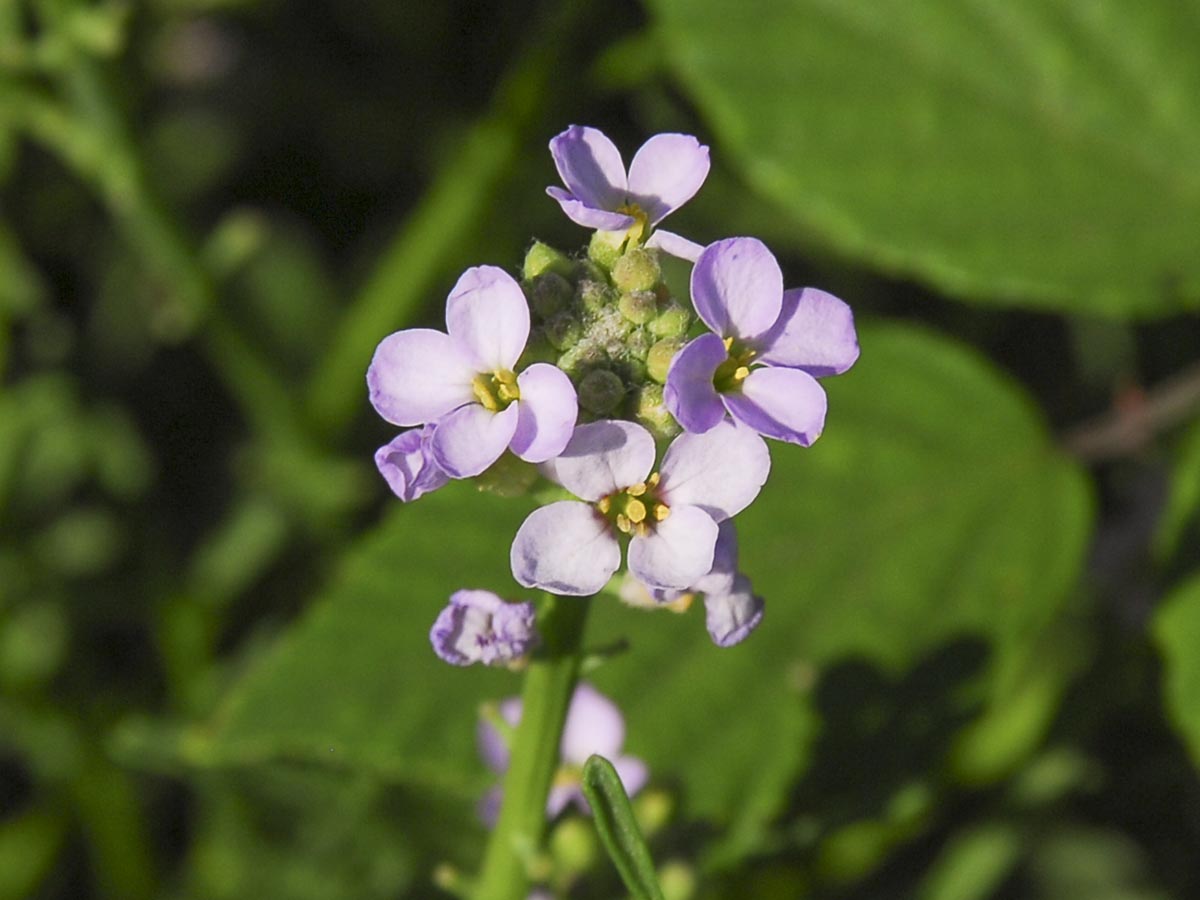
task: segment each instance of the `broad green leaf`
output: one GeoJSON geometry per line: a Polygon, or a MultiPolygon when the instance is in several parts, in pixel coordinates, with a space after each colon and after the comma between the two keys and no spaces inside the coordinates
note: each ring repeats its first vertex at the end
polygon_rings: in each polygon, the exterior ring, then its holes
{"type": "Polygon", "coordinates": [[[1193,762],[1200,768],[1200,655],[1196,652],[1200,644],[1200,575],[1194,575],[1171,594],[1155,612],[1152,626],[1153,635],[1163,659],[1164,699],[1168,715],[1183,738],[1190,752],[1193,762]]]}
{"type": "MultiPolygon", "coordinates": [[[[627,751],[645,759],[657,777],[679,780],[688,814],[736,821],[743,849],[788,799],[787,789],[810,753],[838,755],[835,746],[813,742],[814,707],[833,735],[846,667],[880,683],[893,707],[949,716],[954,722],[963,688],[995,696],[1021,672],[1033,638],[1053,622],[1079,572],[1092,512],[1082,473],[1055,450],[1020,390],[953,342],[898,325],[863,329],[863,357],[851,374],[827,381],[832,406],[826,433],[812,449],[773,444],[774,472],[760,498],[740,519],[743,567],[767,600],[766,622],[744,645],[722,651],[710,644],[699,602],[685,615],[629,609],[605,596],[594,602],[587,643],[598,647],[627,636],[633,646],[590,676],[628,715],[627,751]]],[[[454,485],[397,510],[351,556],[323,599],[235,687],[214,722],[188,737],[188,754],[198,764],[245,764],[284,757],[372,769],[393,778],[475,796],[490,779],[475,756],[473,731],[479,702],[517,693],[519,680],[512,673],[446,667],[428,649],[427,630],[449,593],[459,587],[486,587],[519,597],[507,570],[508,545],[527,507],[454,485]]]]}
{"type": "Polygon", "coordinates": [[[592,812],[594,824],[603,844],[630,894],[636,900],[662,900],[663,894],[658,882],[650,852],[638,826],[620,778],[611,762],[601,756],[593,755],[586,761],[583,771],[582,787],[592,812]]]}
{"type": "Polygon", "coordinates": [[[649,0],[671,67],[717,137],[717,152],[732,163],[754,189],[789,211],[797,225],[839,249],[891,272],[919,277],[946,291],[983,301],[1117,315],[1153,315],[1200,305],[1200,54],[1200,23],[1190,3],[1129,3],[1122,0],[1022,0],[950,3],[939,0],[888,0],[870,4],[819,0],[751,0],[733,7],[719,0],[649,0]]]}

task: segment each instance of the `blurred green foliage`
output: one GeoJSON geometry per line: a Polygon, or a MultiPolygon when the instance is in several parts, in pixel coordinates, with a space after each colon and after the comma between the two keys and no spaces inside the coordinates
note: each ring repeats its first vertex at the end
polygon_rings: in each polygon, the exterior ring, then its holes
{"type": "MultiPolygon", "coordinates": [[[[392,436],[367,405],[362,376],[376,341],[395,328],[437,322],[453,277],[470,263],[516,264],[534,236],[570,251],[586,239],[541,191],[555,180],[545,141],[571,121],[602,126],[628,152],[655,131],[693,132],[714,149],[710,182],[670,226],[700,241],[756,233],[779,253],[789,284],[817,283],[851,302],[864,352],[853,372],[829,382],[830,426],[813,449],[775,446],[769,487],[740,520],[743,565],[768,603],[765,624],[741,647],[714,649],[695,608],[682,615],[631,610],[605,594],[595,602],[588,645],[611,650],[589,677],[625,711],[628,749],[649,762],[652,786],[632,803],[667,898],[1183,899],[1200,895],[1200,691],[1197,687],[1200,407],[1199,6],[1187,2],[839,3],[575,2],[322,4],[314,0],[14,0],[0,4],[0,898],[430,898],[467,885],[487,837],[474,808],[491,780],[473,745],[479,706],[518,691],[514,673],[449,669],[430,654],[426,631],[449,592],[463,585],[514,593],[506,546],[529,505],[459,484],[402,508],[370,468],[371,451],[392,436]]],[[[622,896],[621,882],[580,818],[563,818],[537,864],[574,898],[622,896]]]]}

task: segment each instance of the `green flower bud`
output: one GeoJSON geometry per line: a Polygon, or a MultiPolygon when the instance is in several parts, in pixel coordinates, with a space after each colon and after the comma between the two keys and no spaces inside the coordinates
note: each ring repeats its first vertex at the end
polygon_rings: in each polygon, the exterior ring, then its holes
{"type": "Polygon", "coordinates": [[[632,807],[635,818],[645,837],[651,838],[668,825],[673,815],[676,804],[671,794],[661,789],[650,788],[643,791],[632,801],[632,807]]]}
{"type": "Polygon", "coordinates": [[[620,256],[622,248],[626,241],[626,233],[622,231],[595,231],[591,239],[588,248],[588,258],[606,270],[610,270],[620,256]]]}
{"type": "Polygon", "coordinates": [[[656,342],[649,350],[646,356],[646,366],[649,377],[661,384],[665,383],[670,365],[674,357],[683,346],[682,338],[665,338],[656,342]]]}
{"type": "Polygon", "coordinates": [[[579,404],[585,409],[597,415],[604,415],[610,413],[619,405],[625,394],[625,385],[617,375],[608,369],[598,368],[587,373],[579,384],[578,391],[579,404]]]}
{"type": "Polygon", "coordinates": [[[546,337],[550,344],[560,351],[568,349],[578,343],[582,335],[582,328],[580,322],[569,312],[561,312],[547,321],[544,327],[546,337]]]}
{"type": "Polygon", "coordinates": [[[548,341],[543,328],[534,328],[531,332],[525,348],[518,362],[517,369],[521,370],[534,363],[542,362],[554,364],[560,352],[548,341]]]}
{"type": "Polygon", "coordinates": [[[582,819],[575,817],[564,819],[555,829],[550,836],[549,847],[550,853],[556,864],[556,868],[566,874],[573,875],[584,872],[592,867],[598,859],[598,847],[594,828],[582,819]]]}
{"type": "Polygon", "coordinates": [[[535,241],[526,254],[523,266],[523,276],[526,281],[531,281],[546,272],[553,272],[563,277],[568,278],[573,274],[574,263],[564,254],[552,247],[539,241],[535,241]]]}
{"type": "Polygon", "coordinates": [[[531,306],[535,313],[543,318],[549,318],[564,308],[570,301],[574,292],[573,286],[566,278],[554,271],[547,271],[535,277],[530,284],[528,291],[531,306]]]}
{"type": "Polygon", "coordinates": [[[558,367],[571,377],[572,381],[577,381],[587,369],[593,367],[604,360],[603,354],[594,345],[590,344],[578,344],[568,349],[559,356],[556,362],[558,367]]]}
{"type": "Polygon", "coordinates": [[[612,264],[611,274],[613,282],[620,290],[627,292],[652,290],[661,278],[661,270],[655,251],[638,248],[629,250],[612,264]]]}
{"type": "Polygon", "coordinates": [[[540,476],[536,466],[521,460],[507,451],[491,466],[475,478],[476,486],[482,491],[508,498],[522,496],[530,489],[540,476]]]}
{"type": "Polygon", "coordinates": [[[679,434],[681,430],[679,425],[663,404],[663,387],[652,383],[641,387],[637,395],[636,412],[636,419],[649,430],[656,439],[667,440],[679,434]]]}
{"type": "Polygon", "coordinates": [[[640,325],[645,324],[658,315],[655,293],[649,290],[640,290],[623,293],[618,303],[618,307],[622,315],[631,322],[640,325]]]}
{"type": "Polygon", "coordinates": [[[695,870],[685,862],[678,860],[668,860],[657,873],[664,900],[692,900],[696,895],[698,884],[695,870]]]}
{"type": "Polygon", "coordinates": [[[635,328],[625,339],[626,356],[642,361],[647,359],[648,353],[655,341],[654,337],[644,328],[635,328]]]}
{"type": "Polygon", "coordinates": [[[682,337],[686,332],[690,324],[691,316],[687,309],[675,302],[671,302],[660,314],[648,323],[649,330],[659,337],[682,337]]]}
{"type": "Polygon", "coordinates": [[[583,308],[591,312],[596,312],[612,304],[615,296],[603,280],[593,279],[584,279],[579,281],[576,290],[576,294],[583,308]]]}

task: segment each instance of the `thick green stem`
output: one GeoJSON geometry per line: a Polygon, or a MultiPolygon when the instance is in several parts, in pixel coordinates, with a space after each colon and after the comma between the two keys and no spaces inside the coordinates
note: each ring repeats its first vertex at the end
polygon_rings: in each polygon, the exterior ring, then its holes
{"type": "Polygon", "coordinates": [[[522,715],[514,737],[509,770],[503,784],[504,798],[500,816],[490,839],[475,892],[475,900],[525,900],[530,882],[528,870],[542,843],[546,825],[545,804],[559,759],[559,749],[566,713],[578,675],[584,626],[590,599],[547,595],[538,620],[544,648],[528,668],[522,698],[522,715]]]}

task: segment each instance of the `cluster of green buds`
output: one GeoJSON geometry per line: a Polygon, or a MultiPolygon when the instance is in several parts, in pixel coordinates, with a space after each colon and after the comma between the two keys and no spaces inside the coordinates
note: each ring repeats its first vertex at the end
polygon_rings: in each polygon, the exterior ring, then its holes
{"type": "Polygon", "coordinates": [[[526,255],[523,268],[523,286],[531,308],[533,327],[522,365],[540,361],[553,363],[568,375],[577,390],[580,422],[620,418],[639,422],[659,439],[668,439],[679,433],[679,426],[663,405],[663,388],[671,361],[684,344],[692,315],[688,307],[674,299],[664,279],[657,250],[642,247],[623,233],[596,231],[584,258],[574,259],[543,243],[535,242],[526,255]]]}

